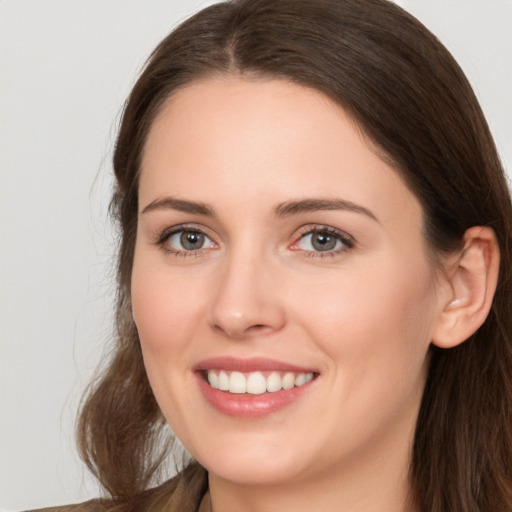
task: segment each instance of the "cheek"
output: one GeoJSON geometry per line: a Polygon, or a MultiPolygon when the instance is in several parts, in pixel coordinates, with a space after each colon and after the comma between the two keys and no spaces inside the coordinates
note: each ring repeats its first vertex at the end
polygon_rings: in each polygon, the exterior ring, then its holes
{"type": "Polygon", "coordinates": [[[344,417],[350,427],[342,431],[347,440],[359,435],[371,437],[374,433],[401,431],[397,426],[405,421],[413,422],[417,416],[428,368],[428,349],[430,344],[432,300],[431,280],[427,271],[422,274],[416,268],[415,278],[398,273],[380,272],[353,273],[343,279],[343,284],[331,282],[329,293],[324,293],[322,300],[309,309],[303,308],[303,325],[309,329],[309,336],[328,357],[329,363],[326,374],[328,388],[332,390],[330,401],[332,410],[331,423],[326,419],[327,428],[338,431],[339,418],[344,417]],[[349,419],[346,411],[351,411],[349,419]]]}
{"type": "Polygon", "coordinates": [[[316,298],[304,307],[304,300],[296,303],[297,318],[324,352],[328,354],[337,372],[345,378],[361,380],[362,375],[368,376],[368,382],[373,382],[376,378],[397,381],[406,378],[412,381],[419,375],[427,354],[435,319],[435,293],[432,269],[419,258],[419,262],[404,260],[397,265],[395,259],[393,265],[378,261],[371,265],[365,264],[346,272],[340,271],[337,277],[316,284],[312,295],[316,298]]]}
{"type": "Polygon", "coordinates": [[[193,362],[193,345],[189,341],[197,336],[199,325],[198,319],[204,316],[204,283],[200,280],[174,275],[166,266],[158,265],[153,261],[145,262],[143,258],[136,257],[132,274],[131,294],[135,322],[138,330],[146,372],[155,397],[163,413],[180,439],[186,440],[191,426],[183,420],[195,412],[184,398],[191,379],[190,368],[193,362]]]}
{"type": "Polygon", "coordinates": [[[203,279],[190,279],[174,275],[165,268],[161,269],[154,263],[146,265],[136,259],[132,275],[132,307],[148,371],[151,357],[157,359],[163,356],[176,354],[186,350],[190,338],[198,326],[198,318],[204,317],[205,305],[205,284],[203,279]]]}

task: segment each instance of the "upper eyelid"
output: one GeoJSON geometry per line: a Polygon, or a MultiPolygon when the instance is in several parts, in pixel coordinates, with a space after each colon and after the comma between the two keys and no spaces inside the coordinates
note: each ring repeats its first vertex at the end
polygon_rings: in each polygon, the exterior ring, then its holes
{"type": "Polygon", "coordinates": [[[211,239],[213,238],[210,230],[204,227],[197,225],[193,223],[184,223],[165,228],[157,232],[156,239],[157,237],[157,243],[161,243],[168,239],[172,235],[184,231],[198,232],[203,234],[211,239]]]}
{"type": "Polygon", "coordinates": [[[316,224],[309,224],[301,227],[296,230],[297,237],[303,237],[303,236],[311,233],[326,232],[333,235],[336,235],[343,239],[352,241],[354,243],[356,242],[354,237],[345,231],[328,225],[316,224]]]}

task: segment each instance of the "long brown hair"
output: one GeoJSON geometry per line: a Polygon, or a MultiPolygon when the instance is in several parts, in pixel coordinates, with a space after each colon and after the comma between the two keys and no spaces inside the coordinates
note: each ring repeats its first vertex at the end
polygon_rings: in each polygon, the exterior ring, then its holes
{"type": "Polygon", "coordinates": [[[459,248],[464,231],[473,225],[487,225],[495,230],[501,253],[500,277],[492,309],[484,325],[471,338],[456,348],[445,350],[432,348],[431,366],[417,424],[410,469],[412,499],[423,512],[486,512],[512,509],[512,322],[511,293],[512,209],[510,194],[490,131],[470,85],[452,56],[422,24],[388,0],[235,0],[208,7],[179,26],[155,49],[125,106],[114,155],[114,167],[117,184],[111,210],[119,224],[121,236],[118,265],[117,332],[111,363],[90,389],[78,423],[78,440],[84,460],[115,499],[129,501],[147,487],[166,456],[165,423],[154,399],[145,374],[137,332],[130,311],[130,283],[137,223],[139,164],[149,128],[164,101],[178,89],[199,78],[216,74],[287,79],[322,91],[345,109],[385,159],[392,163],[424,207],[424,234],[433,255],[459,248]]]}

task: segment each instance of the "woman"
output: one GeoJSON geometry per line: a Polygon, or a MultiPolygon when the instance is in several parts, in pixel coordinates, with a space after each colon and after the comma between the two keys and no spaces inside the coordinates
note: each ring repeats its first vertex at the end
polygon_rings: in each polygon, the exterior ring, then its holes
{"type": "Polygon", "coordinates": [[[78,432],[83,457],[112,498],[79,506],[76,510],[346,510],[471,511],[512,510],[510,415],[512,409],[510,289],[512,208],[506,182],[490,133],[470,86],[451,56],[429,32],[399,8],[385,0],[245,0],[213,5],[186,21],[158,46],[134,88],[125,109],[114,156],[117,188],[112,205],[121,228],[116,352],[105,374],[96,382],[82,408],[78,432]],[[177,477],[150,491],[168,449],[166,422],[195,460],[177,477]]]}

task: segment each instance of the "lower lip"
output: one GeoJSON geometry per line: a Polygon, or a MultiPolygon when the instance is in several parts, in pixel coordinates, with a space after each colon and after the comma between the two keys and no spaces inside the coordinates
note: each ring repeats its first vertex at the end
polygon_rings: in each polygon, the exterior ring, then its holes
{"type": "Polygon", "coordinates": [[[226,415],[234,417],[254,419],[264,417],[280,410],[299,399],[304,393],[308,391],[311,385],[316,379],[300,386],[291,389],[264,393],[259,395],[243,394],[234,394],[212,388],[204,379],[202,374],[198,372],[196,375],[200,389],[207,402],[218,411],[226,415]]]}

